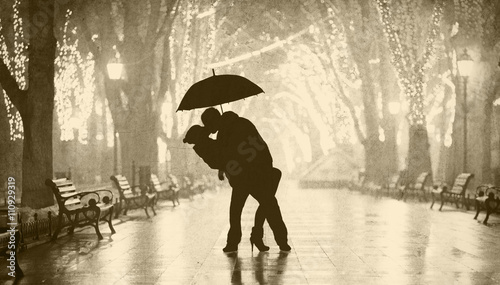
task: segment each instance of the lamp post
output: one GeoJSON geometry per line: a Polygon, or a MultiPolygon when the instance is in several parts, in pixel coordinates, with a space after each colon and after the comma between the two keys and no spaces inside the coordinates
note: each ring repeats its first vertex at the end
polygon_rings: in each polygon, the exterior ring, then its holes
{"type": "MultiPolygon", "coordinates": [[[[121,79],[123,71],[123,64],[120,59],[120,54],[116,51],[115,57],[110,60],[107,65],[107,70],[109,79],[116,81],[121,79]]],[[[114,154],[113,161],[113,170],[115,175],[118,174],[118,133],[116,130],[116,124],[114,124],[113,137],[113,156],[114,154]]]]}
{"type": "Polygon", "coordinates": [[[467,111],[468,113],[467,106],[467,88],[468,78],[471,74],[473,65],[473,61],[469,54],[468,54],[466,49],[464,49],[464,53],[458,56],[457,62],[458,70],[460,75],[463,79],[464,83],[464,88],[463,117],[463,123],[464,127],[463,136],[463,172],[467,172],[467,111]]]}

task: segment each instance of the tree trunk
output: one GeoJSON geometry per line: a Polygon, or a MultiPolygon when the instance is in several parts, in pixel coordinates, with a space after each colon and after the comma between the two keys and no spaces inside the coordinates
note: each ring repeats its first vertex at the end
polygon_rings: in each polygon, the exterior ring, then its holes
{"type": "Polygon", "coordinates": [[[23,156],[23,166],[22,205],[34,208],[40,208],[53,205],[54,200],[51,191],[44,184],[45,179],[52,178],[53,173],[52,140],[52,133],[54,98],[54,65],[56,46],[56,40],[53,33],[54,8],[54,0],[49,1],[41,0],[31,0],[29,9],[31,28],[30,32],[29,79],[29,86],[21,111],[23,121],[24,133],[23,156]]]}
{"type": "Polygon", "coordinates": [[[414,182],[418,175],[423,172],[428,172],[432,174],[431,162],[430,155],[428,137],[427,131],[424,125],[414,125],[409,127],[409,137],[408,164],[408,182],[414,182]]]}
{"type": "Polygon", "coordinates": [[[379,122],[377,106],[373,86],[373,79],[369,73],[370,69],[366,61],[362,60],[361,61],[357,61],[358,65],[364,72],[360,71],[360,75],[362,82],[363,101],[366,132],[366,136],[364,144],[365,152],[365,169],[366,181],[371,181],[379,184],[383,182],[384,170],[381,161],[383,159],[382,150],[382,143],[379,139],[379,122]]]}
{"type": "Polygon", "coordinates": [[[483,125],[481,129],[482,135],[482,176],[481,183],[492,183],[491,159],[491,131],[493,104],[494,99],[492,95],[495,94],[490,94],[484,104],[484,112],[485,116],[483,125]]]}
{"type": "MultiPolygon", "coordinates": [[[[500,83],[496,83],[493,89],[493,91],[489,93],[484,103],[484,122],[481,129],[482,135],[482,179],[481,183],[494,183],[494,180],[491,165],[492,160],[491,155],[492,129],[493,107],[493,103],[495,99],[497,91],[500,89],[500,83]]],[[[495,78],[493,76],[493,81],[495,78]]]]}
{"type": "Polygon", "coordinates": [[[393,68],[390,62],[390,58],[388,54],[384,52],[379,51],[388,48],[386,44],[380,41],[378,51],[379,49],[378,55],[381,60],[378,72],[378,80],[380,83],[380,87],[382,94],[382,98],[383,118],[381,122],[381,125],[385,133],[385,140],[383,145],[384,161],[384,165],[386,180],[390,176],[399,172],[399,164],[397,138],[398,128],[397,117],[400,114],[391,114],[389,107],[390,101],[399,102],[399,95],[400,91],[397,83],[397,79],[393,71],[393,68]]]}
{"type": "Polygon", "coordinates": [[[187,174],[189,169],[188,158],[190,152],[195,152],[191,149],[178,138],[175,137],[167,139],[167,148],[170,152],[171,156],[170,166],[171,170],[171,173],[179,177],[181,177],[187,174]]]}

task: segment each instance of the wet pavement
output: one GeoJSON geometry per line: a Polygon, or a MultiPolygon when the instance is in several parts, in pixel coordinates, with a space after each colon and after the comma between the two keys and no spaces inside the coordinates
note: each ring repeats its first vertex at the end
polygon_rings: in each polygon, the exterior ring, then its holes
{"type": "MultiPolygon", "coordinates": [[[[173,208],[170,202],[162,202],[158,208],[157,215],[148,220],[142,210],[129,211],[128,217],[113,220],[117,234],[111,235],[107,225],[100,226],[105,239],[98,241],[92,228],[78,230],[71,236],[64,236],[51,243],[42,244],[20,253],[20,264],[26,274],[16,284],[232,284],[500,284],[500,219],[499,215],[490,217],[490,227],[473,220],[473,211],[465,212],[446,205],[441,212],[429,209],[429,203],[419,203],[415,201],[400,202],[390,198],[377,198],[342,189],[299,189],[290,183],[283,183],[278,192],[279,201],[289,230],[290,254],[280,252],[267,225],[265,229],[265,243],[271,247],[269,253],[252,252],[248,240],[257,203],[249,197],[242,217],[243,239],[237,254],[223,254],[228,226],[229,189],[223,189],[218,193],[210,192],[191,201],[184,199],[179,207],[173,208]]],[[[3,259],[0,282],[8,280],[3,259]]],[[[14,284],[10,279],[6,284],[14,284]]]]}

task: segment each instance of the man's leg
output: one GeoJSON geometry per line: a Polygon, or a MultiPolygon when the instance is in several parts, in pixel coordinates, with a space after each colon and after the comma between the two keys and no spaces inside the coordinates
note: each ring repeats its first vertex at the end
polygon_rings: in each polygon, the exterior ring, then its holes
{"type": "Polygon", "coordinates": [[[226,247],[230,252],[236,250],[238,245],[241,240],[242,233],[241,226],[241,216],[244,205],[248,196],[248,192],[241,189],[237,189],[233,188],[232,193],[230,207],[230,215],[229,219],[230,223],[230,228],[227,237],[227,245],[226,247]],[[233,250],[229,250],[230,249],[235,249],[233,250]]]}

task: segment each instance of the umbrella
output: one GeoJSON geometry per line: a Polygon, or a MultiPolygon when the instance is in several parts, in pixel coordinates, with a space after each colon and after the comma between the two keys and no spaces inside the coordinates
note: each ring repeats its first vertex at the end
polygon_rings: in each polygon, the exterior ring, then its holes
{"type": "Polygon", "coordinates": [[[197,82],[190,87],[184,96],[177,110],[190,110],[194,109],[214,106],[235,101],[265,92],[260,87],[246,78],[241,76],[228,74],[220,75],[215,75],[214,71],[214,75],[210,77],[197,82]]]}

